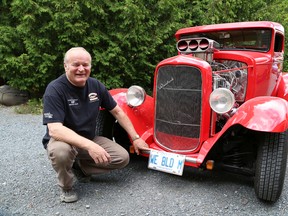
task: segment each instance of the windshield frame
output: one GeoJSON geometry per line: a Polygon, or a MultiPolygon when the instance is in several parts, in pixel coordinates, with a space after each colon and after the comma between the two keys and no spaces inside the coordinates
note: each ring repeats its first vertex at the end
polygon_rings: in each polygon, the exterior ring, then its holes
{"type": "Polygon", "coordinates": [[[182,35],[180,39],[193,38],[206,38],[214,40],[220,44],[219,50],[233,50],[248,51],[265,52],[269,52],[271,46],[272,32],[271,28],[252,28],[250,29],[242,29],[224,30],[204,32],[198,32],[193,34],[186,35],[182,35]]]}

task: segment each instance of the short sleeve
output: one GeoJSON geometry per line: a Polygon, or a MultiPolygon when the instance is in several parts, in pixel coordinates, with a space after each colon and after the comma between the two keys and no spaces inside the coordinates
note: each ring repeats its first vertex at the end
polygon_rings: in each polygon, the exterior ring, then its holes
{"type": "Polygon", "coordinates": [[[116,102],[111,95],[104,85],[105,84],[100,83],[101,92],[102,96],[102,100],[101,107],[106,109],[110,111],[111,110],[115,108],[117,104],[116,102]]]}
{"type": "Polygon", "coordinates": [[[59,122],[63,123],[64,122],[65,114],[65,106],[63,100],[59,94],[53,87],[49,86],[48,86],[45,93],[43,97],[43,124],[46,125],[49,123],[59,122]]]}

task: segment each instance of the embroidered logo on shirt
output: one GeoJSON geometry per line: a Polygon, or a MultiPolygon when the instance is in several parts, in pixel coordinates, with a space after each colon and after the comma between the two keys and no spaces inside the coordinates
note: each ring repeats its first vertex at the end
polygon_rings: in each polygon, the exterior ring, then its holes
{"type": "Polygon", "coordinates": [[[74,106],[78,105],[78,99],[68,99],[68,102],[69,106],[74,106]]]}
{"type": "Polygon", "coordinates": [[[53,113],[52,115],[49,111],[49,113],[44,113],[44,118],[48,118],[49,119],[53,118],[53,113]]]}
{"type": "Polygon", "coordinates": [[[97,93],[91,93],[88,95],[90,102],[94,102],[98,100],[99,100],[97,93]]]}

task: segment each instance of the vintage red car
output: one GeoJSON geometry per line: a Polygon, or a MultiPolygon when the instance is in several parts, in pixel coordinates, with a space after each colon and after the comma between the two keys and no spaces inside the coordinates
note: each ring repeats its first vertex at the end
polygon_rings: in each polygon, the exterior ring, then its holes
{"type": "MultiPolygon", "coordinates": [[[[142,156],[149,156],[148,164],[149,168],[175,174],[182,175],[184,165],[188,166],[210,170],[218,168],[227,171],[250,176],[254,179],[255,191],[258,198],[267,201],[275,202],[281,194],[284,182],[287,161],[288,95],[288,74],[282,73],[284,54],[284,27],[279,23],[264,21],[219,24],[193,27],[181,29],[176,32],[178,54],[159,63],[155,70],[153,96],[147,95],[142,87],[133,85],[128,89],[114,89],[110,91],[114,98],[131,119],[140,137],[148,143],[151,150],[142,152],[142,156]]],[[[108,115],[102,119],[99,125],[101,133],[116,140],[119,144],[131,143],[128,136],[118,124],[108,115]],[[112,131],[110,125],[114,124],[112,131]]]]}

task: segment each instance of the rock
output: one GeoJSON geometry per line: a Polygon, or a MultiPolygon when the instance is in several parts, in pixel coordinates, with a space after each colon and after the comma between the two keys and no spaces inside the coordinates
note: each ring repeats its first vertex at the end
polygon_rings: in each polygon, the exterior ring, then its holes
{"type": "Polygon", "coordinates": [[[2,85],[4,86],[0,86],[0,104],[7,106],[11,106],[18,105],[25,103],[28,101],[29,97],[28,93],[24,91],[18,90],[7,85],[2,85]]]}

